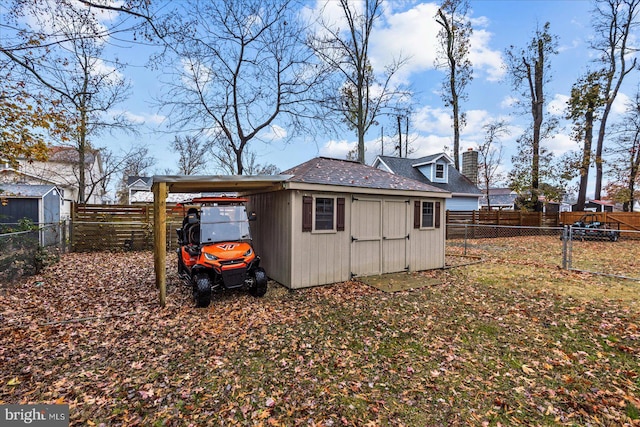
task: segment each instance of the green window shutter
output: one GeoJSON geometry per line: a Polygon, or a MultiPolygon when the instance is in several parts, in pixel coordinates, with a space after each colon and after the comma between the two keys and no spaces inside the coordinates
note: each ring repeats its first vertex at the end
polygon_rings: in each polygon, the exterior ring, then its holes
{"type": "Polygon", "coordinates": [[[421,224],[421,202],[416,200],[414,203],[414,229],[419,229],[421,224]]]}
{"type": "Polygon", "coordinates": [[[440,228],[440,215],[441,215],[440,211],[441,207],[441,203],[439,202],[435,202],[435,211],[434,215],[435,215],[434,221],[435,225],[435,228],[440,228]]]}

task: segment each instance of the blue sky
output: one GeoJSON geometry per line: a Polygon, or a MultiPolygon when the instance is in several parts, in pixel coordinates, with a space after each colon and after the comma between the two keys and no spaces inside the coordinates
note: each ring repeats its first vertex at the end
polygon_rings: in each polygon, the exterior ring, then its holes
{"type": "MultiPolygon", "coordinates": [[[[504,52],[510,45],[522,47],[530,41],[536,28],[549,20],[551,33],[558,36],[559,54],[552,59],[553,81],[547,86],[548,114],[562,115],[572,84],[587,70],[593,59],[594,52],[588,49],[588,41],[592,37],[591,18],[592,2],[585,0],[472,0],[470,4],[474,33],[471,44],[471,58],[474,69],[474,78],[468,88],[468,100],[461,105],[468,117],[468,123],[462,133],[461,150],[477,146],[483,139],[482,126],[493,119],[502,118],[509,123],[511,134],[502,140],[505,148],[504,167],[508,171],[516,139],[527,125],[530,117],[514,113],[513,99],[519,95],[513,91],[503,68],[504,52]]],[[[411,85],[414,90],[415,113],[410,130],[414,157],[441,152],[452,145],[452,133],[449,110],[445,108],[438,94],[443,74],[433,67],[438,27],[433,18],[437,8],[437,3],[393,1],[387,3],[383,19],[375,30],[371,48],[373,68],[378,70],[395,56],[402,55],[411,59],[399,76],[400,80],[411,85]]],[[[177,167],[177,158],[168,148],[176,133],[166,133],[163,113],[153,106],[153,99],[162,89],[157,72],[144,68],[149,50],[133,47],[117,55],[133,64],[125,72],[132,82],[133,92],[128,102],[120,107],[136,120],[144,123],[139,136],[104,137],[96,143],[114,149],[136,144],[147,144],[158,161],[150,172],[162,174],[177,167]]],[[[340,136],[317,137],[313,140],[300,139],[284,145],[276,141],[267,145],[258,142],[250,148],[258,153],[260,163],[271,163],[284,170],[319,155],[341,158],[354,146],[357,137],[346,129],[340,136]]],[[[544,144],[558,155],[580,146],[569,138],[569,128],[544,144]]],[[[632,96],[640,81],[640,71],[629,76],[614,110],[614,119],[623,110],[625,100],[632,96]]],[[[372,128],[367,135],[367,161],[371,163],[375,155],[380,153],[380,128],[372,128]]],[[[322,2],[305,2],[306,13],[315,13],[322,2]]],[[[390,154],[392,129],[385,129],[387,144],[384,154],[390,154]]],[[[328,7],[328,13],[336,12],[338,4],[334,2],[328,7]]],[[[220,173],[212,168],[210,174],[220,173]]]]}

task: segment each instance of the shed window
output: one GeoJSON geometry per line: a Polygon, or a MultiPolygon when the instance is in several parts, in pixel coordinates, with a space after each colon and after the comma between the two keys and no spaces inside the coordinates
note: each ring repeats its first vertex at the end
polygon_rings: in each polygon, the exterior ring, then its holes
{"type": "Polygon", "coordinates": [[[319,197],[315,199],[315,230],[334,230],[334,198],[323,198],[319,197]]]}
{"type": "Polygon", "coordinates": [[[422,201],[421,218],[421,228],[430,228],[434,227],[434,203],[430,201],[422,201]]]}
{"type": "Polygon", "coordinates": [[[439,179],[444,179],[445,175],[444,174],[444,165],[442,164],[436,164],[436,178],[439,179]]]}

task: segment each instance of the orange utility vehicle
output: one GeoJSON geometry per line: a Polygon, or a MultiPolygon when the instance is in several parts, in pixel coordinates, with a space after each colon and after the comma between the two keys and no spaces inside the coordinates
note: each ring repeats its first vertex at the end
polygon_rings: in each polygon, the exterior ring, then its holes
{"type": "Polygon", "coordinates": [[[195,300],[198,307],[206,307],[210,304],[212,292],[227,289],[245,289],[255,296],[262,297],[267,291],[267,277],[264,269],[259,266],[260,259],[253,250],[250,234],[249,221],[255,219],[255,213],[247,215],[246,206],[247,199],[232,197],[203,197],[192,199],[191,204],[198,204],[200,208],[191,208],[185,217],[182,228],[178,229],[178,275],[188,281],[192,287],[195,300]]]}

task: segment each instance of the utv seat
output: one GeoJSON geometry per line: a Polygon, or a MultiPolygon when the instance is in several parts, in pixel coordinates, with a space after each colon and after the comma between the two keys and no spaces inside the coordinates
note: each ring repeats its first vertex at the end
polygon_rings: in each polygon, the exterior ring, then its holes
{"type": "Polygon", "coordinates": [[[188,235],[188,243],[195,245],[199,245],[200,243],[200,225],[198,224],[194,224],[189,228],[188,235]]]}

